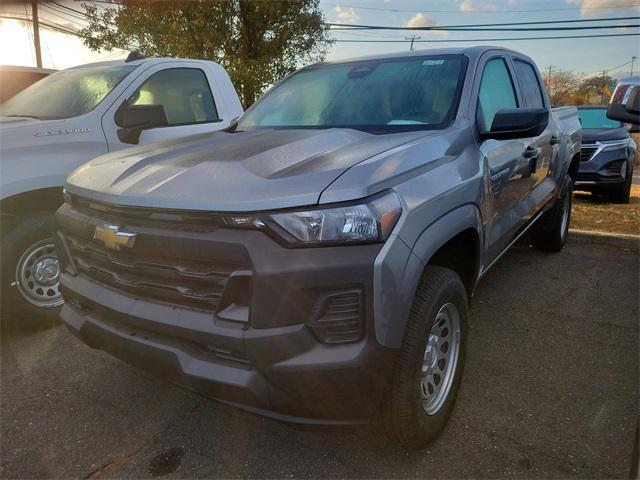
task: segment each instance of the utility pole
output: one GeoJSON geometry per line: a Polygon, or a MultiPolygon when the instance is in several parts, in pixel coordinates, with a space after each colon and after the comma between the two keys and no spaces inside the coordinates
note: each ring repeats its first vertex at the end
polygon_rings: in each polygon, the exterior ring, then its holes
{"type": "Polygon", "coordinates": [[[606,70],[603,70],[602,73],[602,79],[601,98],[601,103],[604,104],[605,93],[606,83],[605,85],[606,77],[606,70]]]}
{"type": "Polygon", "coordinates": [[[38,68],[42,68],[42,61],[40,45],[39,25],[38,12],[38,6],[36,0],[31,0],[32,10],[32,14],[33,34],[35,50],[36,59],[36,63],[38,68]]]}
{"type": "Polygon", "coordinates": [[[410,51],[413,51],[414,49],[414,43],[415,41],[420,39],[421,37],[418,35],[413,35],[409,37],[405,37],[405,40],[409,40],[411,42],[410,45],[410,51]]]}
{"type": "Polygon", "coordinates": [[[637,56],[632,56],[631,60],[630,75],[631,76],[633,76],[634,69],[634,65],[635,61],[637,58],[637,56]]]}
{"type": "Polygon", "coordinates": [[[555,66],[551,65],[548,67],[547,86],[547,91],[550,98],[551,98],[552,93],[552,89],[551,80],[552,70],[554,67],[555,66]]]}

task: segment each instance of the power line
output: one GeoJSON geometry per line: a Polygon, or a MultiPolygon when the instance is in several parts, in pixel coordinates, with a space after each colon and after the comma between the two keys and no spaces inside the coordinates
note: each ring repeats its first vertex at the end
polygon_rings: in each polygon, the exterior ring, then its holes
{"type": "Polygon", "coordinates": [[[51,3],[59,7],[68,11],[73,12],[82,16],[82,17],[86,17],[86,13],[82,11],[74,9],[65,5],[64,5],[52,0],[51,3]]]}
{"type": "MultiPolygon", "coordinates": [[[[39,21],[40,25],[49,29],[81,38],[83,37],[78,32],[71,29],[55,23],[49,22],[45,22],[39,21]]],[[[32,22],[32,18],[24,18],[16,16],[8,15],[4,15],[0,14],[0,18],[16,20],[26,22],[32,22]]],[[[139,47],[137,47],[127,44],[126,47],[131,50],[135,50],[139,47]]]]}
{"type": "Polygon", "coordinates": [[[350,24],[328,23],[324,25],[339,26],[350,29],[356,30],[360,29],[365,30],[369,29],[390,30],[414,30],[437,29],[453,29],[475,27],[494,27],[513,26],[532,25],[555,24],[595,22],[630,20],[639,20],[640,16],[626,16],[624,17],[612,17],[593,19],[556,20],[552,21],[513,22],[499,23],[471,24],[447,25],[438,25],[419,27],[406,27],[384,26],[350,24]]]}
{"type": "MultiPolygon", "coordinates": [[[[333,30],[349,29],[350,30],[417,30],[421,31],[436,30],[453,30],[464,29],[472,32],[474,28],[497,27],[508,27],[528,25],[559,24],[569,24],[589,22],[615,21],[626,20],[639,20],[640,16],[629,16],[627,17],[612,17],[597,19],[581,19],[575,20],[553,21],[519,22],[497,23],[473,24],[443,25],[422,26],[418,27],[400,26],[375,25],[350,24],[325,22],[324,25],[331,27],[340,27],[333,30]]],[[[607,28],[615,28],[615,26],[600,26],[588,25],[590,26],[572,27],[545,27],[540,30],[550,29],[574,29],[607,28]]],[[[524,29],[512,29],[515,30],[526,30],[524,29]]],[[[530,30],[537,30],[534,27],[530,30]]]]}
{"type": "Polygon", "coordinates": [[[75,22],[77,22],[77,19],[73,17],[67,17],[65,16],[57,10],[53,9],[51,5],[47,3],[44,3],[40,5],[44,9],[43,11],[47,13],[47,16],[52,15],[65,22],[69,23],[73,23],[75,27],[75,22]]]}
{"type": "Polygon", "coordinates": [[[606,69],[606,71],[614,71],[627,65],[631,64],[634,61],[632,60],[631,60],[627,62],[617,66],[606,69]]]}
{"type": "MultiPolygon", "coordinates": [[[[465,27],[457,26],[439,26],[417,27],[403,27],[381,26],[372,26],[358,25],[353,27],[362,27],[355,29],[370,30],[399,30],[422,31],[507,31],[516,32],[539,31],[567,31],[588,30],[639,28],[640,24],[620,24],[618,25],[599,25],[581,26],[559,27],[537,27],[515,28],[490,27],[484,28],[476,28],[472,26],[465,27]]],[[[343,26],[347,24],[338,24],[326,23],[327,26],[343,26]]],[[[334,30],[339,32],[339,29],[334,30]]]]}
{"type": "MultiPolygon", "coordinates": [[[[479,42],[502,41],[540,40],[553,40],[570,39],[593,38],[616,37],[621,37],[640,36],[640,33],[627,33],[619,34],[606,34],[584,35],[560,36],[532,37],[497,38],[463,39],[429,40],[418,40],[414,43],[442,43],[465,42],[479,42]]],[[[406,40],[386,40],[378,39],[374,40],[340,39],[334,39],[335,42],[340,43],[406,43],[406,40]]]]}
{"type": "MultiPolygon", "coordinates": [[[[326,5],[335,6],[339,6],[345,8],[349,8],[396,13],[450,13],[473,14],[485,14],[508,13],[516,14],[521,13],[544,12],[561,11],[602,10],[617,9],[631,9],[640,6],[640,3],[625,5],[615,5],[603,7],[568,7],[560,8],[538,9],[514,10],[494,10],[476,11],[464,12],[460,10],[434,10],[430,9],[426,10],[404,9],[385,8],[379,7],[370,7],[358,5],[335,4],[331,3],[326,5]]],[[[98,3],[110,3],[112,2],[101,1],[98,3]]]]}

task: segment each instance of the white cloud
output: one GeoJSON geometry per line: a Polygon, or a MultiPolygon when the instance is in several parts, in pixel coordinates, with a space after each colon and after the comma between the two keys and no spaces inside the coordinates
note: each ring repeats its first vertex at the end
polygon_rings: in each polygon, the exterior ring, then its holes
{"type": "MultiPolygon", "coordinates": [[[[422,13],[416,13],[405,25],[405,27],[429,27],[438,26],[439,24],[437,21],[422,13]]],[[[448,33],[447,31],[439,30],[430,30],[427,32],[446,36],[448,33]]]]}
{"type": "Polygon", "coordinates": [[[351,24],[357,24],[360,18],[357,14],[355,9],[353,7],[343,8],[337,5],[334,9],[337,15],[336,19],[336,23],[351,24]]]}
{"type": "Polygon", "coordinates": [[[496,5],[490,2],[481,1],[479,6],[470,0],[464,0],[460,5],[460,11],[466,13],[482,11],[496,11],[496,5]]]}
{"type": "Polygon", "coordinates": [[[581,10],[580,11],[582,17],[598,17],[602,16],[607,12],[607,8],[618,10],[625,8],[632,10],[640,11],[640,6],[636,0],[566,0],[568,5],[569,4],[580,6],[581,10]]]}

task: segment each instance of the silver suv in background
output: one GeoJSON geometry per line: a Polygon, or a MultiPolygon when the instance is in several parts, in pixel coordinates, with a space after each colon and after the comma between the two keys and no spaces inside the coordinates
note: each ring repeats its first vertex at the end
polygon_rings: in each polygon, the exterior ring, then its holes
{"type": "Polygon", "coordinates": [[[579,165],[581,130],[575,107],[552,109],[538,71],[530,57],[502,48],[481,47],[401,53],[305,67],[280,82],[226,131],[103,155],[76,170],[67,180],[64,205],[57,211],[57,246],[62,261],[61,286],[66,302],[61,314],[68,328],[87,344],[213,398],[275,419],[307,423],[363,423],[381,412],[392,435],[406,447],[422,447],[438,435],[452,411],[464,369],[469,301],[478,281],[517,239],[530,230],[536,247],[558,252],[566,242],[571,210],[572,187],[579,165]]]}

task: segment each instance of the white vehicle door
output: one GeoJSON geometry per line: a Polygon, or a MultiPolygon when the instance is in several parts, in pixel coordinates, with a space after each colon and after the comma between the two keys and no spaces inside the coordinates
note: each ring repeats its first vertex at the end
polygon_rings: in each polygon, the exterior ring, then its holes
{"type": "Polygon", "coordinates": [[[145,71],[124,93],[103,117],[103,127],[109,143],[109,149],[114,150],[140,144],[145,144],[219,130],[228,126],[230,119],[223,119],[216,101],[220,97],[215,95],[215,85],[211,76],[201,64],[182,62],[178,64],[160,64],[145,71]],[[163,105],[169,123],[165,126],[142,130],[137,143],[124,142],[119,134],[120,127],[116,123],[116,111],[129,105],[163,105]]]}

